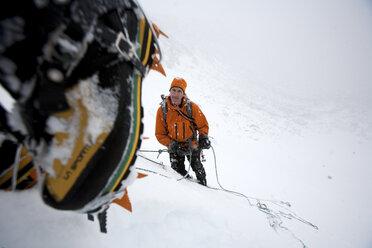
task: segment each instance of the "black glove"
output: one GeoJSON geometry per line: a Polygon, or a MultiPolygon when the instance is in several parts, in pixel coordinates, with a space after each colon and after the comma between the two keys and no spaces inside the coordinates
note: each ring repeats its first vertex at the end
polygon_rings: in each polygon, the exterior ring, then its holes
{"type": "Polygon", "coordinates": [[[199,148],[202,149],[209,149],[211,147],[211,143],[208,137],[209,136],[205,134],[201,134],[199,137],[199,148]]]}

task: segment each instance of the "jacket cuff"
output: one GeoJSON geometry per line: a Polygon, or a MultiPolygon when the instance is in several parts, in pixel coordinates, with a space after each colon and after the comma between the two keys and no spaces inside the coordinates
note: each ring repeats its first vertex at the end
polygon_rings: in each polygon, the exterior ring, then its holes
{"type": "Polygon", "coordinates": [[[200,134],[199,136],[199,140],[201,140],[208,139],[208,135],[206,134],[200,134]]]}

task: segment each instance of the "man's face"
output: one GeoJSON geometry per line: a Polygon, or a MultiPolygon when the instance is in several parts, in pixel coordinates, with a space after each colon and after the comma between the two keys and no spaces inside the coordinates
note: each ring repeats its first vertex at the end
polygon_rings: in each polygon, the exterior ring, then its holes
{"type": "Polygon", "coordinates": [[[170,95],[172,103],[177,106],[181,104],[182,97],[184,96],[184,93],[182,89],[178,87],[173,87],[170,91],[170,95]]]}

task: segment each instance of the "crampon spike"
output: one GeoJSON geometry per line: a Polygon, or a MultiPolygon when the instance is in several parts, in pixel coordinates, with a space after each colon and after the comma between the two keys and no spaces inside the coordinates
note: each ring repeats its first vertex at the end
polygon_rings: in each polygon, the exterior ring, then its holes
{"type": "Polygon", "coordinates": [[[142,173],[138,173],[137,178],[142,178],[147,176],[147,175],[142,173]]]}
{"type": "Polygon", "coordinates": [[[160,34],[167,38],[169,38],[165,33],[161,31],[157,25],[153,23],[152,25],[156,33],[157,38],[159,38],[159,36],[160,34]]]}
{"type": "Polygon", "coordinates": [[[125,193],[121,199],[116,199],[112,202],[115,203],[121,206],[130,212],[132,212],[132,206],[130,201],[129,198],[127,189],[125,189],[125,193]]]}
{"type": "Polygon", "coordinates": [[[151,65],[150,69],[155,70],[159,72],[163,75],[166,76],[166,74],[164,70],[164,69],[160,63],[158,57],[157,59],[156,55],[154,55],[153,60],[152,67],[151,65]]]}
{"type": "Polygon", "coordinates": [[[100,231],[103,233],[107,233],[107,209],[105,209],[105,210],[99,213],[98,213],[97,217],[99,222],[100,227],[100,231]]]}

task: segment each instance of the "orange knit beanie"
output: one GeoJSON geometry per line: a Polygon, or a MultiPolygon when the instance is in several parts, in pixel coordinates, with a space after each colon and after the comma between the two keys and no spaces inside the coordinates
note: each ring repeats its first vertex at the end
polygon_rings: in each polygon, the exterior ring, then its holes
{"type": "Polygon", "coordinates": [[[187,85],[186,81],[182,78],[181,78],[175,77],[177,78],[174,78],[171,84],[170,89],[172,89],[174,87],[178,87],[182,89],[184,93],[185,93],[187,85]]]}

